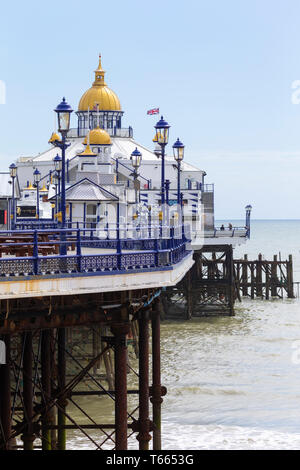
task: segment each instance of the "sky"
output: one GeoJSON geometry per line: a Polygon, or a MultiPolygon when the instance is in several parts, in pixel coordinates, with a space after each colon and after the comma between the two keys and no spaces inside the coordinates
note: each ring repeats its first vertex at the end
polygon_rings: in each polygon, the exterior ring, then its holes
{"type": "Polygon", "coordinates": [[[5,103],[0,105],[0,171],[6,170],[11,162],[22,156],[33,156],[47,149],[50,135],[54,127],[54,109],[64,95],[76,111],[81,95],[91,86],[100,52],[108,86],[117,93],[124,111],[123,126],[131,125],[137,141],[151,148],[156,117],[147,116],[147,109],[157,106],[170,125],[170,144],[179,137],[185,144],[185,160],[207,171],[206,182],[215,184],[215,211],[217,219],[243,219],[245,204],[253,204],[253,218],[300,218],[300,3],[295,0],[205,0],[172,0],[144,2],[133,0],[108,2],[68,0],[47,2],[18,1],[1,3],[0,54],[0,93],[5,83],[5,103]]]}

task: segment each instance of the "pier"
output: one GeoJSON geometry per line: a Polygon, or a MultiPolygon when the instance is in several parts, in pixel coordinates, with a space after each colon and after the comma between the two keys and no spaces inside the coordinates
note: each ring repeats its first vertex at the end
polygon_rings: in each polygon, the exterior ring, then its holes
{"type": "Polygon", "coordinates": [[[57,116],[57,129],[52,132],[47,150],[32,157],[21,157],[1,175],[0,206],[0,339],[5,345],[5,357],[0,359],[0,449],[68,450],[68,435],[77,431],[97,449],[126,450],[129,444],[141,450],[161,450],[161,404],[167,391],[161,382],[160,357],[160,320],[166,316],[177,315],[188,320],[202,313],[234,315],[234,304],[237,294],[233,248],[249,239],[251,205],[246,206],[245,226],[216,227],[214,219],[214,184],[205,182],[206,172],[184,160],[185,146],[178,137],[172,146],[173,157],[167,153],[170,125],[162,116],[154,126],[153,149],[149,149],[135,140],[133,128],[122,125],[124,111],[116,94],[105,83],[101,55],[92,85],[78,102],[76,127],[71,127],[72,108],[64,97],[54,110],[57,116]],[[83,400],[89,397],[98,400],[108,400],[102,414],[96,410],[92,417],[85,409],[83,400]]]}
{"type": "Polygon", "coordinates": [[[138,449],[148,449],[152,440],[151,448],[161,449],[161,405],[166,389],[161,385],[160,370],[160,300],[161,289],[180,281],[193,264],[192,253],[187,247],[187,240],[182,230],[180,238],[174,238],[174,231],[170,238],[131,239],[101,240],[81,230],[58,229],[46,232],[48,239],[44,240],[45,230],[7,232],[2,239],[3,252],[0,261],[0,335],[5,344],[6,362],[0,365],[0,449],[25,449],[63,450],[68,448],[68,431],[78,430],[98,449],[127,450],[128,439],[135,435],[138,449]],[[100,416],[90,416],[77,400],[84,396],[105,397],[114,402],[114,417],[107,422],[100,416]],[[128,348],[132,348],[138,359],[138,371],[133,371],[128,360],[128,348]],[[67,247],[66,256],[42,251],[44,247],[67,247]],[[132,390],[127,388],[127,376],[130,371],[137,376],[137,386],[132,390]],[[134,408],[128,409],[128,396],[137,396],[134,408]],[[149,328],[151,324],[151,342],[152,367],[150,371],[149,328]],[[81,414],[82,420],[73,417],[70,405],[81,414]],[[81,354],[76,353],[77,344],[82,344],[81,354]],[[89,434],[97,430],[97,440],[89,434]],[[19,246],[28,252],[19,252],[19,246]],[[98,372],[102,363],[102,373],[98,372]],[[86,387],[87,378],[90,385],[86,387]]]}

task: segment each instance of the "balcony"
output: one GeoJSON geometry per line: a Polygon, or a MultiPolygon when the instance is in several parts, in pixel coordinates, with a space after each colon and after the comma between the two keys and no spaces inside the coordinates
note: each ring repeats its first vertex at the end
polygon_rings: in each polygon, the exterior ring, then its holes
{"type": "MultiPolygon", "coordinates": [[[[105,129],[108,134],[112,137],[131,138],[133,138],[133,131],[132,127],[129,126],[129,128],[109,128],[105,129]]],[[[73,128],[69,130],[68,134],[68,138],[72,138],[85,137],[89,131],[91,129],[85,128],[83,129],[73,128]]]]}

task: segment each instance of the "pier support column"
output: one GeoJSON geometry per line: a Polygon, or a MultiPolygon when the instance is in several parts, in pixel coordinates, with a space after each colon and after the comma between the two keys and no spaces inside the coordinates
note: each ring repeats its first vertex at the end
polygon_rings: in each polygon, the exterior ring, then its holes
{"type": "MultiPolygon", "coordinates": [[[[56,330],[49,330],[50,340],[50,356],[51,378],[51,397],[55,396],[57,391],[56,388],[57,374],[57,370],[56,353],[55,355],[56,349],[56,345],[55,338],[56,330]]],[[[57,408],[53,406],[49,412],[49,417],[51,425],[57,425],[57,408]]],[[[51,449],[56,451],[57,445],[57,430],[52,428],[51,433],[51,449]]]]}
{"type": "Polygon", "coordinates": [[[9,438],[11,434],[11,394],[10,371],[10,343],[11,339],[10,335],[5,335],[3,339],[6,349],[6,364],[0,365],[0,423],[2,428],[0,431],[0,450],[11,450],[11,442],[9,442],[9,438]]]}
{"type": "Polygon", "coordinates": [[[248,257],[246,253],[244,256],[244,262],[242,265],[242,295],[244,296],[248,296],[248,264],[247,266],[248,257]]]}
{"type": "Polygon", "coordinates": [[[151,439],[150,431],[149,408],[149,311],[140,312],[139,323],[139,432],[136,439],[139,441],[139,450],[149,450],[149,442],[151,439]]]}
{"type": "Polygon", "coordinates": [[[189,270],[185,277],[185,281],[186,299],[186,319],[189,320],[192,318],[193,311],[192,298],[192,294],[191,285],[192,281],[191,270],[189,270]]]}
{"type": "MultiPolygon", "coordinates": [[[[58,381],[58,392],[62,391],[65,387],[66,383],[66,355],[65,351],[66,345],[66,328],[58,328],[58,359],[57,363],[58,381]]],[[[59,406],[57,415],[58,417],[58,439],[57,446],[58,450],[66,450],[66,431],[65,426],[66,422],[65,409],[66,411],[67,402],[66,398],[59,399],[59,406]]]]}
{"type": "Polygon", "coordinates": [[[50,336],[50,330],[43,330],[41,334],[42,334],[41,347],[41,378],[43,394],[42,395],[42,406],[44,410],[42,417],[42,450],[51,450],[51,431],[45,428],[51,423],[49,411],[48,412],[47,407],[51,397],[51,359],[50,336]]]}
{"type": "Polygon", "coordinates": [[[153,450],[161,450],[162,446],[161,439],[161,405],[163,401],[162,397],[161,376],[160,344],[160,317],[159,300],[155,300],[152,307],[152,377],[151,400],[153,407],[153,450]]]}
{"type": "Polygon", "coordinates": [[[111,330],[114,335],[115,353],[115,415],[116,437],[116,450],[127,450],[127,343],[126,336],[129,332],[129,325],[125,324],[118,325],[114,325],[111,330]]]}
{"type": "Polygon", "coordinates": [[[293,266],[292,255],[289,255],[289,258],[287,268],[287,275],[288,293],[288,298],[294,298],[293,279],[293,266]]]}
{"type": "Polygon", "coordinates": [[[277,276],[277,255],[274,255],[273,258],[273,262],[271,265],[271,296],[273,297],[277,296],[277,283],[278,285],[277,276]]]}
{"type": "MultiPolygon", "coordinates": [[[[256,264],[256,295],[257,297],[261,297],[263,296],[262,281],[262,255],[263,254],[259,253],[258,258],[258,260],[256,264]]],[[[273,294],[271,295],[277,295],[275,294],[277,293],[273,294]]]]}
{"type": "Polygon", "coordinates": [[[24,445],[24,450],[33,450],[33,443],[35,438],[33,432],[33,387],[32,364],[33,353],[32,350],[32,332],[27,332],[23,334],[24,349],[23,364],[23,395],[24,417],[25,428],[23,433],[22,438],[24,445]]]}
{"type": "Polygon", "coordinates": [[[228,300],[229,312],[230,316],[234,316],[234,304],[235,300],[234,289],[235,283],[234,278],[233,257],[233,250],[232,245],[230,245],[227,251],[226,256],[226,260],[227,270],[226,268],[228,279],[228,300]]]}

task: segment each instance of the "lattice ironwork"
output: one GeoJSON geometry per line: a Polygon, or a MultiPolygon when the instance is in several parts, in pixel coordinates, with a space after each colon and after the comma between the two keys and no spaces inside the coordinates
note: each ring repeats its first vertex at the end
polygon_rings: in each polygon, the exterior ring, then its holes
{"type": "Polygon", "coordinates": [[[64,258],[52,257],[43,257],[39,258],[38,272],[41,274],[45,274],[61,272],[65,272],[69,273],[78,271],[78,265],[76,256],[69,256],[64,258]]]}
{"type": "Polygon", "coordinates": [[[0,270],[1,276],[11,276],[26,275],[34,273],[34,260],[29,258],[20,258],[16,259],[0,259],[0,270]]]}
{"type": "Polygon", "coordinates": [[[121,257],[121,269],[131,269],[143,267],[150,267],[155,266],[155,254],[153,253],[136,253],[132,254],[122,254],[121,257]]]}
{"type": "Polygon", "coordinates": [[[101,256],[93,255],[87,255],[81,257],[81,271],[97,271],[114,270],[118,268],[117,255],[115,254],[111,254],[107,255],[99,255],[101,256]]]}

